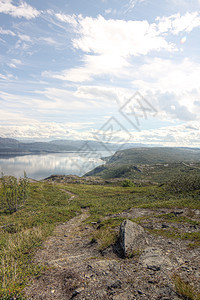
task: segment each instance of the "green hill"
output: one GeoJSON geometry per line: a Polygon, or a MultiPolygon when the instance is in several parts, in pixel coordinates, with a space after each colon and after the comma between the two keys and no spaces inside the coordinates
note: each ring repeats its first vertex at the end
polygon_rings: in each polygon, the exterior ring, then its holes
{"type": "Polygon", "coordinates": [[[184,148],[166,148],[157,147],[153,148],[137,148],[124,150],[116,152],[113,156],[103,159],[106,161],[106,165],[99,166],[85,175],[86,176],[98,176],[105,179],[114,178],[128,178],[132,180],[138,180],[154,182],[161,183],[165,182],[171,178],[181,174],[187,174],[189,170],[191,174],[196,174],[200,172],[200,149],[184,148]]]}

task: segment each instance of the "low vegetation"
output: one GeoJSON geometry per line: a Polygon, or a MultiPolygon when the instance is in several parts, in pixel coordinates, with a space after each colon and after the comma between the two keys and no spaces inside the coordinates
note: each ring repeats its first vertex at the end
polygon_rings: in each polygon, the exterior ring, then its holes
{"type": "Polygon", "coordinates": [[[170,191],[176,193],[180,193],[193,191],[200,190],[200,172],[196,174],[182,174],[176,177],[172,180],[167,183],[166,188],[170,191]]]}
{"type": "Polygon", "coordinates": [[[178,296],[179,294],[183,299],[190,300],[200,300],[200,294],[195,291],[195,287],[191,284],[187,282],[184,281],[180,276],[176,274],[176,275],[173,276],[173,279],[178,296]]]}
{"type": "MultiPolygon", "coordinates": [[[[98,228],[94,232],[91,242],[98,242],[99,248],[102,250],[115,243],[117,236],[117,229],[124,218],[117,217],[117,214],[134,207],[141,208],[170,208],[173,210],[179,208],[200,209],[200,190],[197,177],[191,177],[190,180],[192,188],[186,189],[180,187],[184,186],[183,182],[178,178],[168,184],[160,185],[146,185],[142,183],[139,185],[133,185],[131,180],[125,180],[117,186],[107,185],[69,184],[64,184],[44,182],[30,182],[28,185],[25,177],[24,188],[26,192],[20,194],[18,205],[11,209],[5,205],[5,190],[9,188],[8,194],[10,198],[10,185],[5,186],[5,178],[1,179],[0,200],[1,198],[0,218],[0,299],[12,299],[13,296],[17,299],[23,299],[22,291],[29,279],[40,274],[44,266],[34,264],[33,257],[36,250],[41,246],[43,241],[51,234],[56,224],[67,221],[78,213],[81,213],[81,208],[88,208],[90,213],[89,218],[85,221],[89,224],[96,222],[98,228]],[[70,197],[67,191],[76,195],[73,201],[69,201],[70,197]],[[180,186],[178,193],[174,187],[176,184],[180,186]]],[[[185,233],[185,235],[174,231],[170,228],[168,231],[160,230],[154,231],[155,234],[164,235],[166,234],[171,237],[187,240],[194,247],[199,246],[200,237],[198,233],[185,233]]],[[[194,221],[192,217],[175,216],[169,214],[165,216],[165,222],[183,222],[198,225],[198,221],[194,221]]],[[[20,181],[16,182],[12,177],[11,183],[20,191],[21,187],[20,181]]],[[[177,290],[181,283],[175,279],[177,290]]],[[[149,216],[144,216],[143,221],[148,220],[149,216]]],[[[159,220],[161,215],[154,216],[159,220]]],[[[200,299],[198,298],[184,298],[187,299],[200,299]]],[[[134,220],[140,223],[142,220],[134,220]]]]}
{"type": "Polygon", "coordinates": [[[62,191],[56,187],[41,183],[31,183],[29,196],[22,209],[16,211],[11,213],[5,208],[1,206],[0,215],[0,295],[0,299],[10,299],[14,296],[19,298],[20,293],[23,289],[29,278],[40,274],[42,267],[37,265],[32,262],[33,255],[36,250],[53,230],[56,223],[66,221],[75,215],[75,211],[79,211],[79,207],[69,203],[69,195],[62,191]]]}
{"type": "Polygon", "coordinates": [[[24,173],[24,178],[19,178],[19,180],[13,176],[4,176],[2,173],[1,183],[2,181],[2,193],[0,205],[1,205],[1,209],[3,208],[11,213],[15,212],[22,207],[23,207],[28,197],[29,188],[28,179],[25,172],[24,173]]]}

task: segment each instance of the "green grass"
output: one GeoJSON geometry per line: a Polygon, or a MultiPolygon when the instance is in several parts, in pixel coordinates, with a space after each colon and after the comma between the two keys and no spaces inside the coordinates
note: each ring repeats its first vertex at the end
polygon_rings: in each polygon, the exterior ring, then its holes
{"type": "Polygon", "coordinates": [[[194,247],[199,247],[200,245],[200,232],[195,232],[183,233],[178,230],[179,229],[173,228],[168,229],[170,230],[158,229],[148,229],[148,231],[152,234],[158,235],[160,236],[164,236],[168,238],[175,239],[179,239],[191,241],[192,242],[188,245],[193,248],[194,247]]]}
{"type": "MultiPolygon", "coordinates": [[[[194,194],[188,193],[184,195],[175,195],[165,191],[162,187],[155,186],[137,187],[107,186],[79,184],[50,184],[41,182],[31,184],[30,192],[30,196],[24,208],[10,215],[7,211],[0,210],[0,299],[11,299],[10,295],[20,295],[24,287],[31,278],[41,273],[44,267],[33,264],[33,256],[35,252],[42,243],[52,232],[56,224],[66,221],[75,216],[76,212],[81,212],[81,207],[88,207],[90,213],[89,217],[85,222],[89,223],[101,220],[101,226],[94,232],[93,241],[98,240],[99,248],[104,249],[115,242],[118,234],[116,229],[122,221],[122,218],[111,218],[111,215],[120,213],[133,207],[156,208],[165,207],[169,208],[186,207],[193,209],[200,208],[200,201],[194,194]],[[69,201],[69,195],[62,190],[70,191],[76,195],[73,201],[69,201]]],[[[195,234],[183,235],[182,238],[190,240],[194,244],[199,244],[199,236],[195,234]]],[[[190,221],[179,217],[179,222],[188,222],[190,221]]],[[[162,235],[165,231],[156,233],[162,235]]],[[[170,216],[168,216],[168,221],[170,221],[170,216]]]]}
{"type": "Polygon", "coordinates": [[[42,270],[42,266],[37,265],[32,262],[32,258],[35,251],[52,232],[56,223],[66,221],[75,216],[75,211],[79,211],[79,208],[73,204],[69,203],[69,196],[58,188],[47,184],[40,183],[36,184],[31,184],[30,196],[24,208],[12,214],[9,214],[5,211],[1,210],[0,213],[0,267],[0,299],[11,299],[11,295],[19,295],[23,289],[30,277],[37,276],[42,270]]]}

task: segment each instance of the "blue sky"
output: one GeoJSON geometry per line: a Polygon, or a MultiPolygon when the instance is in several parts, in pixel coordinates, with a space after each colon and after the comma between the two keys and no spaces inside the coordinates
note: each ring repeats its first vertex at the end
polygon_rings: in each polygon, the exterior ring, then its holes
{"type": "Polygon", "coordinates": [[[185,146],[200,147],[200,42],[200,1],[172,0],[89,0],[29,1],[0,0],[0,136],[21,139],[47,140],[58,139],[91,139],[117,141],[129,141],[139,143],[170,146],[185,146]]]}

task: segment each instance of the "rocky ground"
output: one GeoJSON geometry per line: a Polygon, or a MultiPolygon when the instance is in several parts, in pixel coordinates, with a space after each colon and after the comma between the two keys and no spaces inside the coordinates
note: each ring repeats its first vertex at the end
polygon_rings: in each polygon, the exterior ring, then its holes
{"type": "Polygon", "coordinates": [[[186,284],[188,282],[194,287],[194,291],[200,293],[200,248],[192,248],[188,246],[189,241],[178,239],[169,239],[171,238],[150,234],[149,229],[162,229],[167,231],[171,227],[188,232],[199,231],[199,225],[187,225],[180,223],[167,223],[165,219],[153,217],[157,214],[164,215],[170,212],[176,215],[192,216],[192,220],[199,220],[200,215],[200,211],[196,210],[178,210],[174,211],[167,209],[154,210],[134,208],[121,214],[110,216],[108,217],[121,217],[132,219],[144,216],[150,216],[149,221],[145,219],[141,224],[145,231],[144,236],[145,242],[133,254],[130,258],[121,258],[115,247],[111,247],[103,251],[99,251],[99,245],[95,242],[91,242],[92,232],[97,229],[97,224],[88,225],[84,223],[90,212],[86,209],[82,209],[82,213],[69,221],[57,226],[52,237],[51,237],[44,243],[43,248],[36,253],[35,260],[38,263],[44,264],[47,268],[42,275],[35,278],[25,290],[28,299],[60,299],[58,300],[67,299],[112,299],[116,300],[137,299],[160,299],[164,300],[177,299],[189,299],[178,294],[175,288],[173,276],[180,276],[186,284]]]}

